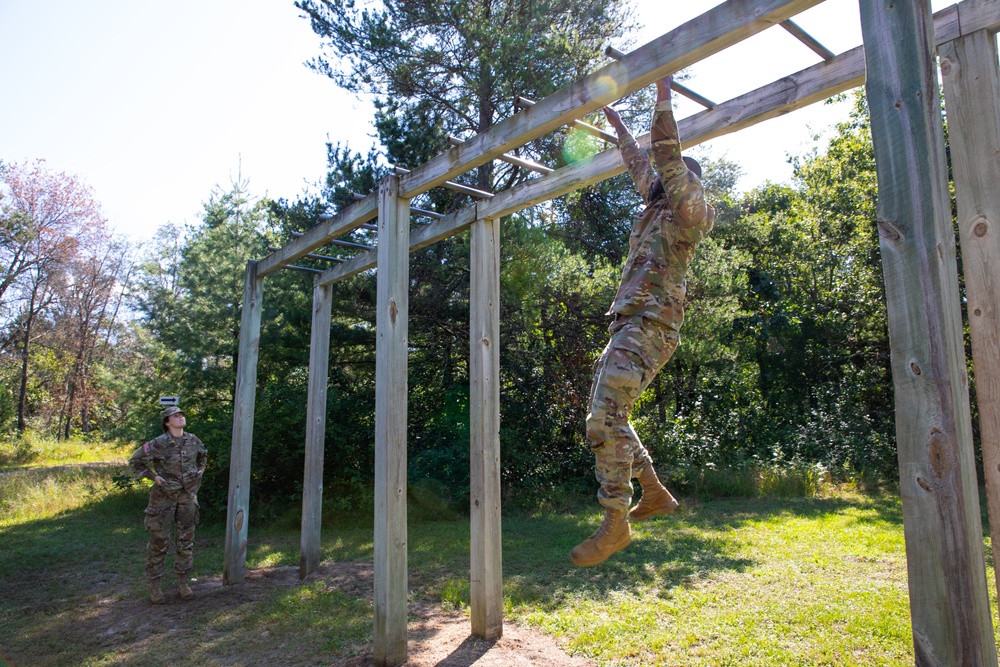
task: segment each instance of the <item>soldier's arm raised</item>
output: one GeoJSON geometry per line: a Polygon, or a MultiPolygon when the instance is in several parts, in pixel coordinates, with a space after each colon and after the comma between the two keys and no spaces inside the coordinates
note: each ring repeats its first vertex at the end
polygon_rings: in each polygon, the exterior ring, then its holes
{"type": "Polygon", "coordinates": [[[605,106],[603,110],[609,122],[615,128],[618,138],[618,146],[625,165],[644,203],[649,203],[652,184],[656,176],[651,167],[648,155],[639,146],[618,113],[613,107],[605,106]]]}

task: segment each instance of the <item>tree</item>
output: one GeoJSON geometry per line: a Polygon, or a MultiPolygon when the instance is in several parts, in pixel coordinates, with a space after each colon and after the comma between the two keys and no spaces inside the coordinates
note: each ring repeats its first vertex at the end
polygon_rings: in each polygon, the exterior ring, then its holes
{"type": "Polygon", "coordinates": [[[78,413],[80,429],[85,433],[92,431],[91,412],[97,403],[97,387],[93,375],[95,365],[107,362],[122,300],[132,272],[131,250],[128,243],[111,235],[102,227],[91,227],[81,238],[77,253],[68,266],[66,287],[59,315],[63,336],[62,347],[69,361],[60,417],[62,437],[69,438],[74,418],[78,413]]]}
{"type": "MultiPolygon", "coordinates": [[[[313,69],[332,78],[342,89],[375,95],[377,131],[392,163],[413,168],[447,147],[447,136],[469,136],[488,130],[498,119],[513,114],[516,97],[541,98],[591,70],[609,39],[623,35],[627,13],[622,0],[463,0],[445,3],[430,3],[417,0],[390,0],[360,9],[350,0],[299,0],[294,4],[308,15],[314,32],[324,40],[324,53],[309,63],[313,69]]],[[[506,187],[526,177],[522,168],[507,166],[496,169],[489,162],[478,169],[473,185],[480,188],[506,187]]],[[[551,140],[535,142],[536,149],[554,152],[551,140]]]]}
{"type": "Polygon", "coordinates": [[[91,190],[76,176],[47,171],[44,160],[38,160],[33,164],[0,164],[0,306],[4,305],[9,290],[14,287],[21,276],[39,264],[70,254],[77,233],[92,224],[103,224],[103,218],[91,190]]]}
{"type": "MultiPolygon", "coordinates": [[[[541,99],[593,69],[603,57],[605,44],[623,35],[628,12],[622,0],[550,0],[523,2],[504,0],[465,0],[441,4],[396,0],[360,8],[348,0],[302,0],[295,4],[307,14],[314,31],[324,40],[323,51],[310,65],[349,91],[375,95],[375,125],[385,156],[353,154],[342,146],[331,147],[325,201],[338,208],[351,201],[351,192],[370,193],[385,170],[383,162],[414,168],[448,147],[448,135],[464,138],[484,131],[514,112],[516,96],[541,99]]],[[[468,491],[468,239],[457,236],[411,254],[410,407],[411,481],[440,481],[453,501],[468,491]]],[[[370,421],[371,402],[363,399],[373,380],[371,335],[374,325],[374,282],[371,276],[361,276],[338,286],[331,343],[331,398],[358,410],[350,428],[340,422],[343,411],[331,417],[331,427],[357,449],[348,452],[343,438],[331,439],[339,454],[326,460],[358,462],[352,470],[330,470],[336,476],[371,479],[370,434],[357,428],[370,421]]],[[[533,337],[539,335],[537,304],[514,301],[539,297],[541,283],[522,291],[524,276],[505,261],[503,270],[505,319],[502,358],[519,360],[503,370],[506,384],[524,389],[524,420],[511,419],[505,435],[527,454],[544,440],[551,451],[576,447],[581,437],[568,438],[561,415],[539,421],[529,416],[549,395],[577,382],[579,368],[566,380],[545,372],[544,366],[556,349],[533,337]]],[[[581,266],[538,226],[549,213],[530,210],[503,222],[502,231],[523,256],[558,260],[546,270],[569,277],[581,266]]],[[[457,179],[481,190],[502,190],[529,177],[532,172],[505,164],[488,163],[457,179]]],[[[558,166],[567,162],[561,149],[569,133],[553,133],[522,148],[521,155],[558,166]]],[[[413,201],[415,206],[444,213],[466,203],[466,196],[438,187],[413,201]]],[[[543,298],[559,302],[576,298],[551,289],[543,298]]],[[[507,485],[515,482],[520,473],[515,468],[504,474],[507,485]]],[[[566,361],[583,362],[574,343],[566,361]]],[[[323,254],[336,254],[335,245],[323,254]]]]}
{"type": "Polygon", "coordinates": [[[48,171],[40,159],[31,165],[0,165],[0,293],[0,307],[15,315],[7,320],[8,340],[20,340],[20,368],[17,407],[17,429],[22,433],[26,427],[27,393],[32,343],[39,317],[56,302],[62,279],[78,253],[80,239],[104,227],[104,219],[90,189],[78,177],[48,171]]]}

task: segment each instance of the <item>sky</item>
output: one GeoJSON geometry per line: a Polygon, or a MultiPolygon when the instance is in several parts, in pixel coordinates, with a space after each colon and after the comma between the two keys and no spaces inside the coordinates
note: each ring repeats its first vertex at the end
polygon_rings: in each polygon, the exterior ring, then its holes
{"type": "MultiPolygon", "coordinates": [[[[370,102],[339,90],[332,81],[304,66],[320,52],[320,41],[290,0],[174,0],[168,3],[127,0],[0,0],[0,161],[21,162],[42,158],[51,171],[77,174],[90,186],[115,230],[137,241],[148,240],[162,223],[195,224],[214,188],[227,189],[235,180],[247,181],[252,195],[293,200],[325,176],[326,142],[344,143],[363,154],[374,143],[370,102]]],[[[737,187],[746,190],[767,181],[787,182],[793,174],[788,159],[822,145],[815,137],[828,135],[835,123],[847,117],[848,105],[818,104],[695,148],[695,155],[735,160],[745,171],[737,187]]],[[[690,68],[685,85],[717,103],[819,62],[819,57],[777,26],[690,68]]],[[[839,53],[862,43],[856,0],[828,0],[793,19],[834,53],[839,53]]],[[[627,52],[719,4],[721,0],[635,0],[634,18],[640,29],[631,42],[614,45],[627,52]]],[[[679,119],[702,109],[682,98],[678,106],[679,119]]],[[[952,3],[943,0],[931,2],[935,11],[952,3]]]]}

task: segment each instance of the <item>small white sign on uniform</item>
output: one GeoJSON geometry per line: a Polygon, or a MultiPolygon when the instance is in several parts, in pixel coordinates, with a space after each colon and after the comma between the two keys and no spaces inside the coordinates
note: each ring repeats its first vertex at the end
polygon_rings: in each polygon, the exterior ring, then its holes
{"type": "Polygon", "coordinates": [[[159,396],[159,404],[162,406],[174,406],[178,405],[179,401],[179,397],[175,395],[173,396],[159,396]]]}

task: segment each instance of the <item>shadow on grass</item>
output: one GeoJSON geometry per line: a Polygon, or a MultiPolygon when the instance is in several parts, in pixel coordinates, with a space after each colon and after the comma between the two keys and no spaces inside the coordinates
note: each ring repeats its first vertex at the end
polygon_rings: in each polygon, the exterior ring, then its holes
{"type": "Polygon", "coordinates": [[[691,503],[674,515],[635,525],[631,546],[594,568],[578,568],[569,563],[568,552],[600,525],[601,516],[595,513],[533,517],[504,517],[503,533],[505,594],[513,604],[528,603],[550,609],[568,597],[580,595],[594,598],[655,588],[663,591],[683,586],[720,572],[742,572],[756,564],[752,559],[739,555],[739,546],[732,543],[732,532],[748,523],[767,522],[781,517],[814,519],[855,509],[867,510],[853,520],[860,523],[875,522],[902,525],[902,515],[898,500],[891,497],[859,498],[773,499],[733,499],[691,503]]]}
{"type": "MultiPolygon", "coordinates": [[[[372,627],[371,604],[358,604],[356,596],[332,597],[321,588],[305,588],[288,602],[309,611],[310,623],[282,630],[269,620],[299,584],[294,578],[255,590],[249,586],[222,587],[218,581],[223,565],[224,525],[218,521],[202,523],[197,532],[195,563],[199,580],[196,600],[182,605],[171,589],[167,606],[150,607],[142,573],[146,536],[141,523],[147,495],[134,489],[56,516],[2,529],[3,557],[0,561],[0,658],[12,664],[61,665],[113,660],[118,665],[209,664],[251,651],[260,660],[271,657],[283,665],[353,650],[353,638],[337,639],[324,620],[333,614],[341,626],[372,627]],[[178,643],[191,658],[185,663],[170,662],[178,643]],[[285,642],[295,648],[283,657],[275,653],[285,642]]],[[[554,608],[573,595],[604,599],[614,594],[683,587],[716,573],[745,571],[755,562],[740,555],[730,533],[746,524],[784,517],[816,518],[856,509],[866,509],[854,520],[902,524],[898,497],[858,497],[814,499],[734,499],[688,503],[675,515],[638,525],[632,545],[598,567],[577,569],[568,561],[568,551],[600,524],[596,503],[589,498],[587,510],[572,514],[537,516],[512,514],[503,518],[504,594],[510,603],[554,608]]],[[[414,513],[409,524],[408,549],[411,585],[418,596],[440,599],[449,582],[467,582],[469,573],[469,518],[431,520],[414,513]]],[[[299,540],[297,524],[258,528],[251,518],[247,569],[298,566],[299,540]]],[[[370,521],[355,520],[348,525],[323,525],[323,561],[372,561],[373,533],[370,521]]],[[[467,588],[447,597],[459,603],[467,588]]]]}

